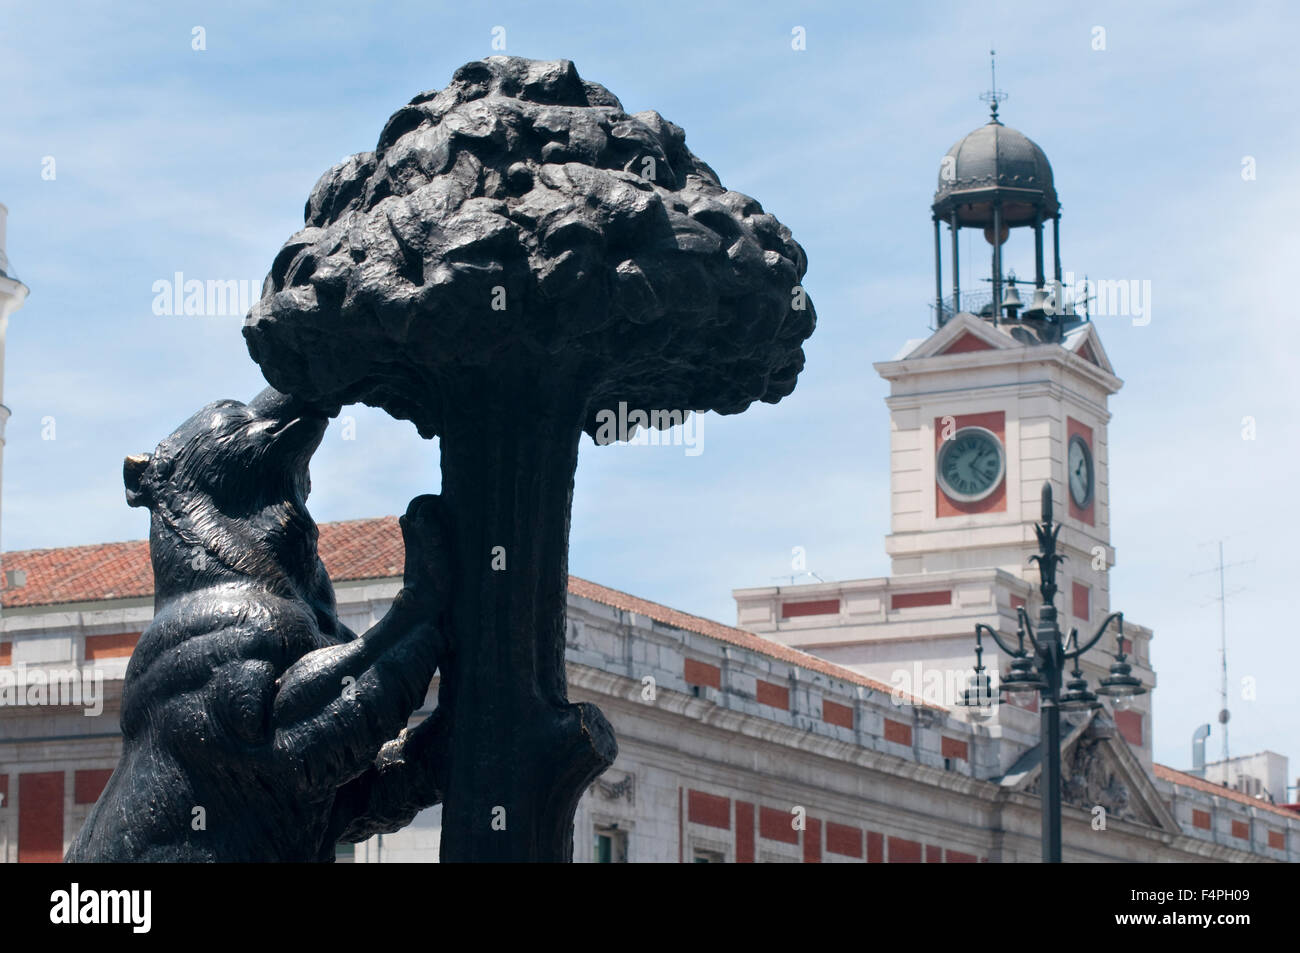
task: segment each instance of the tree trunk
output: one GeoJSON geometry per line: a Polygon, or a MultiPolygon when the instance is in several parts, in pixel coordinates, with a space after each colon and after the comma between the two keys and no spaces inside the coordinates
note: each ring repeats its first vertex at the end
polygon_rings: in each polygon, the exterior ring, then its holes
{"type": "Polygon", "coordinates": [[[565,667],[567,557],[573,484],[586,401],[572,381],[553,374],[480,371],[443,384],[445,433],[441,436],[442,494],[453,540],[451,647],[442,671],[439,706],[449,721],[441,854],[442,861],[572,861],[574,812],[582,792],[614,759],[617,749],[612,730],[595,705],[568,703],[565,667]]]}

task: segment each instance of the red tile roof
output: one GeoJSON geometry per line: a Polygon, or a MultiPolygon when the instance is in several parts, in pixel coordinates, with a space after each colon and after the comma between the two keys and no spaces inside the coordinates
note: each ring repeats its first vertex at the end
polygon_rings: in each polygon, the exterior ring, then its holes
{"type": "MultiPolygon", "coordinates": [[[[0,591],[0,603],[5,609],[147,597],[153,594],[153,577],[147,541],[138,540],[73,547],[16,551],[2,554],[4,571],[23,570],[27,576],[24,586],[0,591]]],[[[889,695],[893,687],[826,661],[742,630],[570,576],[569,593],[766,655],[808,670],[889,695]]],[[[319,552],[334,582],[401,577],[404,554],[397,517],[385,517],[320,524],[319,552]]],[[[913,703],[937,710],[935,706],[913,699],[913,703]]]]}
{"type": "MultiPolygon", "coordinates": [[[[5,588],[0,595],[0,604],[7,608],[76,603],[149,596],[153,595],[153,577],[147,540],[139,540],[71,547],[8,552],[3,555],[3,570],[25,570],[27,580],[21,588],[5,588]]],[[[400,576],[403,563],[403,551],[396,516],[321,524],[319,550],[332,579],[342,581],[400,576]]]]}
{"type": "Polygon", "coordinates": [[[1241,792],[1187,773],[1156,763],[1154,767],[1156,777],[1165,781],[1192,788],[1211,794],[1288,817],[1293,820],[1299,819],[1296,812],[1290,808],[1272,804],[1241,792]]]}
{"type": "Polygon", "coordinates": [[[17,588],[6,587],[0,594],[0,603],[5,609],[56,604],[149,596],[153,591],[153,578],[147,541],[130,541],[50,549],[41,549],[3,553],[2,564],[7,576],[12,571],[23,571],[26,576],[24,584],[17,588]]]}

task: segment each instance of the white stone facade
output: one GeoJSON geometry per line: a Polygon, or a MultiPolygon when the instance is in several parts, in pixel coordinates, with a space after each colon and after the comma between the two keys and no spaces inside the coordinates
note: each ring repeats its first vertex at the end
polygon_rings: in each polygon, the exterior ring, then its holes
{"type": "MultiPolygon", "coordinates": [[[[575,824],[575,860],[594,860],[597,831],[613,837],[629,862],[758,861],[1035,861],[1039,855],[1039,811],[1032,768],[1008,775],[1007,764],[1022,758],[1036,737],[1027,722],[1022,731],[970,724],[938,706],[918,704],[856,673],[725,627],[584,583],[586,595],[570,593],[568,654],[571,697],[600,704],[619,736],[619,760],[582,799],[575,824]]],[[[121,747],[117,726],[125,658],[86,660],[86,636],[142,631],[152,611],[146,601],[134,599],[9,611],[3,621],[2,640],[33,669],[86,668],[103,675],[103,713],[89,717],[71,705],[0,707],[0,773],[9,794],[0,810],[0,857],[17,860],[23,775],[62,776],[62,837],[65,848],[89,809],[81,781],[114,767],[121,747]]],[[[1097,762],[1127,790],[1127,806],[1097,831],[1087,806],[1065,808],[1066,860],[1300,860],[1300,815],[1244,799],[1238,792],[1201,790],[1194,779],[1169,781],[1149,775],[1128,745],[1114,737],[1099,741],[1097,762]],[[1196,825],[1196,810],[1209,819],[1208,829],[1196,825]]],[[[434,807],[405,830],[356,845],[349,858],[357,862],[436,861],[440,811],[434,807]]],[[[361,629],[383,613],[399,584],[395,579],[338,586],[340,613],[361,629]]],[[[1067,727],[1063,734],[1085,735],[1088,726],[1067,727]]]]}

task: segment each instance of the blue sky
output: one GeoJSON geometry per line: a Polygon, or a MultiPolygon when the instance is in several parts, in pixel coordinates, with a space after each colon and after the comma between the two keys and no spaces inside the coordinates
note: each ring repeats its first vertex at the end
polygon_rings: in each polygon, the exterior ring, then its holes
{"type": "MultiPolygon", "coordinates": [[[[583,76],[609,86],[630,112],[653,107],[686,130],[688,143],[733,189],[750,194],[792,229],[810,257],[806,284],[821,317],[798,389],[781,404],[702,422],[704,449],[583,445],[577,480],[570,565],[575,574],[709,617],[734,622],[731,588],[771,584],[799,545],[824,579],[885,575],[888,490],[886,387],[870,366],[925,332],[933,280],[929,208],[940,158],[953,142],[984,121],[989,46],[997,47],[1004,120],[1034,138],[1051,158],[1063,207],[1062,254],[1066,271],[1152,282],[1151,323],[1106,318],[1098,327],[1125,387],[1111,403],[1112,604],[1156,631],[1156,759],[1186,767],[1192,730],[1218,712],[1218,615],[1211,567],[1223,537],[1229,561],[1254,560],[1228,575],[1233,753],[1276,749],[1300,772],[1300,639],[1292,636],[1298,374],[1290,282],[1300,250],[1300,127],[1295,117],[1297,12],[1287,4],[1078,3],[1061,12],[1041,4],[679,3],[651,4],[561,2],[265,5],[8,5],[0,15],[0,83],[5,91],[0,158],[0,200],[9,206],[10,267],[33,291],[9,327],[4,401],[12,410],[4,463],[4,549],[144,537],[147,517],[123,503],[121,457],[151,447],[194,409],[217,397],[250,398],[263,384],[240,339],[240,317],[155,316],[153,282],[174,276],[259,282],[284,239],[301,226],[303,204],[318,175],[345,155],[372,148],[386,117],[419,90],[442,87],[461,63],[490,54],[494,26],[505,27],[506,53],[573,60],[583,76]],[[791,50],[793,27],[805,27],[806,50],[791,50]],[[1241,699],[1241,678],[1255,678],[1255,700],[1241,699]],[[204,27],[206,50],[192,50],[193,27],[204,27]],[[1255,440],[1242,439],[1243,417],[1255,418],[1255,440]],[[1254,157],[1255,178],[1242,178],[1243,159],[1254,157]]],[[[344,441],[335,423],[313,465],[313,514],[321,521],[399,512],[411,496],[438,487],[437,446],[379,412],[356,407],[356,440],[344,441]]],[[[1033,268],[1024,254],[1010,261],[1023,276],[1033,268]]]]}

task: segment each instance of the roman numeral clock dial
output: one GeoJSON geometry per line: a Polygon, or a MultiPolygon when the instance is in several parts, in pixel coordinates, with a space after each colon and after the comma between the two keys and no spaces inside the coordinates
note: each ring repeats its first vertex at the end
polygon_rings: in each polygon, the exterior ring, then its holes
{"type": "Polygon", "coordinates": [[[1093,497],[1094,471],[1091,452],[1083,438],[1076,434],[1070,438],[1068,447],[1067,466],[1068,487],[1074,503],[1082,509],[1087,507],[1093,497]]]}
{"type": "Polygon", "coordinates": [[[967,427],[959,430],[941,444],[936,461],[938,478],[942,489],[951,499],[962,502],[974,502],[989,496],[1001,483],[1005,468],[1005,458],[1001,443],[992,431],[979,427],[967,427]]]}

